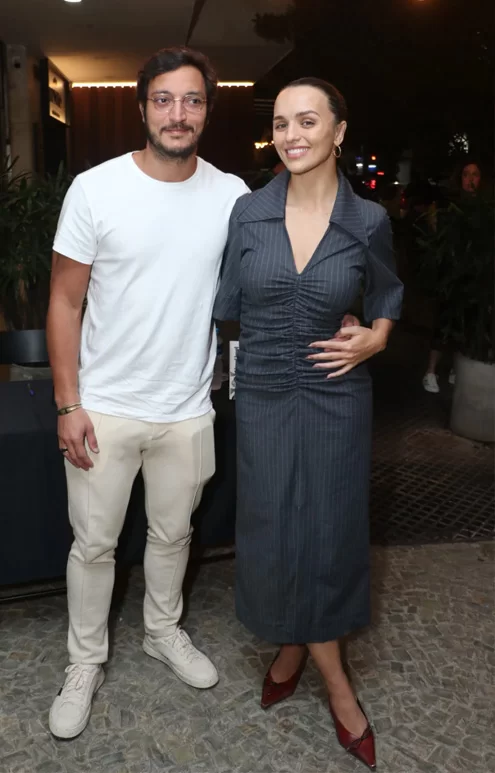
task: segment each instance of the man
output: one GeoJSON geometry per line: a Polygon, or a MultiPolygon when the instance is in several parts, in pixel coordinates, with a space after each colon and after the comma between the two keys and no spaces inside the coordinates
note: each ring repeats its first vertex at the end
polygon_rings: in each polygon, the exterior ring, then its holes
{"type": "Polygon", "coordinates": [[[47,332],[57,406],[59,445],[65,458],[70,520],[74,534],[67,570],[69,617],[69,662],[65,684],[54,701],[49,718],[51,732],[59,738],[73,738],[83,731],[89,720],[94,695],[105,679],[102,666],[108,658],[108,617],[114,581],[114,555],[135,476],[143,468],[149,529],[145,555],[144,652],[169,666],[180,679],[197,688],[210,688],[219,680],[215,667],[192,643],[179,624],[182,610],[182,584],[187,564],[191,534],[190,517],[199,502],[204,485],[214,473],[213,413],[209,394],[216,349],[212,320],[212,309],[231,210],[237,198],[249,190],[241,179],[221,172],[195,155],[213,103],[218,81],[205,57],[186,48],[162,49],[148,61],[138,76],[138,101],[147,136],[146,149],[111,160],[78,176],[66,196],[54,244],[51,296],[47,332]],[[83,301],[87,294],[87,307],[81,327],[83,301]]]}

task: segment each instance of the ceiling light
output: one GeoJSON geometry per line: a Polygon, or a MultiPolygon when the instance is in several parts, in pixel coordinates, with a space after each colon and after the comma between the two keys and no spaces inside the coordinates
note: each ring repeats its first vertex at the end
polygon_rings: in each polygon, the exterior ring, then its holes
{"type": "Polygon", "coordinates": [[[136,82],[112,82],[108,81],[106,82],[77,82],[71,84],[73,88],[114,88],[123,87],[121,88],[130,87],[136,88],[136,82]]]}
{"type": "MultiPolygon", "coordinates": [[[[95,87],[97,88],[102,87],[106,88],[125,87],[136,87],[136,82],[117,82],[105,81],[103,82],[76,82],[72,84],[72,88],[91,87],[95,87]]],[[[218,86],[222,88],[225,87],[250,87],[254,86],[254,82],[249,82],[219,82],[218,86]]],[[[80,2],[80,0],[65,0],[68,2],[80,2]]]]}
{"type": "Polygon", "coordinates": [[[254,83],[249,81],[242,81],[238,82],[219,82],[218,85],[220,87],[250,87],[254,86],[254,83]]]}
{"type": "Polygon", "coordinates": [[[65,2],[70,3],[78,3],[82,1],[80,0],[65,0],[65,2]]]}

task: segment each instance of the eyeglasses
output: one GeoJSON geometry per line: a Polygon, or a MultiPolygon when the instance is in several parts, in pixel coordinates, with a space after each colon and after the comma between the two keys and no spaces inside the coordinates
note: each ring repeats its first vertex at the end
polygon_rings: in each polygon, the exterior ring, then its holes
{"type": "Polygon", "coordinates": [[[153,102],[156,110],[161,113],[165,113],[170,112],[176,102],[180,102],[187,112],[196,113],[202,112],[207,101],[195,95],[186,95],[182,97],[173,97],[170,95],[158,95],[147,99],[153,102]]]}

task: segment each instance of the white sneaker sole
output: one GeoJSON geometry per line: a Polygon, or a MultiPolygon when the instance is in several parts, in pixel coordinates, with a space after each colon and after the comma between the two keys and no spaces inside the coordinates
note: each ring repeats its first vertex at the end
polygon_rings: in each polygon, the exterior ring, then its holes
{"type": "Polygon", "coordinates": [[[55,721],[53,720],[51,711],[50,710],[49,723],[49,729],[53,736],[62,740],[70,740],[75,738],[83,732],[89,721],[91,714],[93,699],[105,680],[105,675],[102,668],[97,683],[87,710],[83,718],[80,723],[70,730],[58,727],[55,721]]]}
{"type": "Polygon", "coordinates": [[[177,677],[190,686],[200,689],[208,689],[214,686],[218,683],[218,675],[210,679],[202,679],[191,677],[191,675],[183,672],[176,666],[165,656],[157,650],[145,639],[142,646],[145,653],[151,657],[163,663],[170,668],[177,677]]]}
{"type": "Polygon", "coordinates": [[[423,384],[423,386],[424,390],[430,393],[437,394],[441,391],[440,390],[437,386],[436,388],[431,386],[427,384],[423,384]]]}

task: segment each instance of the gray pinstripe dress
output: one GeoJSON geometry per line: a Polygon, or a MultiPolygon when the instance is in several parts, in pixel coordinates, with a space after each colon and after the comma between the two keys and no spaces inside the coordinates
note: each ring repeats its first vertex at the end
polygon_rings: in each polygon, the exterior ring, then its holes
{"type": "Polygon", "coordinates": [[[262,189],[239,199],[233,210],[214,315],[217,320],[241,320],[236,382],[238,462],[238,501],[236,535],[236,605],[238,617],[258,637],[277,644],[331,641],[370,623],[368,500],[372,421],[371,384],[366,365],[360,365],[347,374],[330,381],[306,359],[311,341],[328,339],[338,331],[342,319],[364,286],[364,311],[367,322],[379,318],[399,318],[403,288],[395,273],[391,229],[384,209],[355,195],[342,174],[329,228],[305,269],[298,275],[285,225],[285,206],[289,176],[285,171],[262,189]]]}

